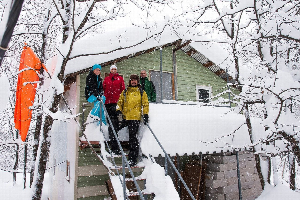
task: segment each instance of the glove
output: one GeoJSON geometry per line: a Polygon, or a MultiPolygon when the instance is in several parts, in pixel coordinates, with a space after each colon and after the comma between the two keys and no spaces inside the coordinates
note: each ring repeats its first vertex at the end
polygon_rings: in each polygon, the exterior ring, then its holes
{"type": "Polygon", "coordinates": [[[143,116],[144,124],[146,125],[148,122],[149,117],[148,114],[144,114],[143,116]]]}
{"type": "Polygon", "coordinates": [[[121,111],[119,110],[117,110],[116,113],[119,123],[120,122],[124,121],[123,120],[123,115],[121,111]]]}
{"type": "Polygon", "coordinates": [[[92,103],[98,100],[97,99],[94,95],[92,95],[86,100],[90,103],[92,103]]]}

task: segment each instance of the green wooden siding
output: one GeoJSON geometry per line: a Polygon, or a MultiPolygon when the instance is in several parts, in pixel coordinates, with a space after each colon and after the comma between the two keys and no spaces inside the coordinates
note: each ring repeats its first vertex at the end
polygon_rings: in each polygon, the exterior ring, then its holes
{"type": "Polygon", "coordinates": [[[212,86],[212,94],[213,96],[217,94],[217,91],[226,86],[226,82],[200,63],[191,57],[185,54],[183,51],[180,50],[176,52],[177,68],[177,74],[178,96],[178,100],[185,101],[196,101],[196,85],[212,86]]]}
{"type": "MultiPolygon", "coordinates": [[[[181,49],[176,52],[177,72],[177,79],[178,101],[196,101],[196,85],[211,86],[212,90],[212,95],[214,96],[220,93],[226,89],[226,81],[225,81],[193,58],[184,53],[181,49]]],[[[133,57],[122,61],[115,64],[118,68],[118,73],[124,76],[125,85],[128,86],[129,77],[131,74],[135,74],[139,75],[141,69],[150,70],[160,70],[160,51],[159,49],[152,52],[133,57]]],[[[162,61],[163,71],[169,72],[173,72],[172,53],[172,46],[162,49],[162,61]]],[[[85,99],[84,94],[85,80],[88,73],[80,74],[81,96],[81,103],[87,103],[85,99]]],[[[102,67],[102,71],[101,75],[104,80],[104,73],[109,73],[110,66],[102,67]]],[[[86,111],[86,115],[89,113],[91,104],[89,104],[86,111]]],[[[227,99],[229,95],[225,94],[221,96],[227,99]]],[[[238,93],[235,89],[233,93],[238,93]]]]}

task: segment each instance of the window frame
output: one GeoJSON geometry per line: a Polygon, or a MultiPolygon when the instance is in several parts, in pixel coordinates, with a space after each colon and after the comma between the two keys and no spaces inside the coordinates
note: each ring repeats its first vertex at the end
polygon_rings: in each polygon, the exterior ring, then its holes
{"type": "Polygon", "coordinates": [[[212,88],[211,86],[201,85],[196,85],[196,100],[199,102],[207,103],[211,101],[210,98],[211,100],[212,94],[212,88]],[[204,102],[204,101],[203,99],[199,99],[199,89],[207,90],[209,95],[208,100],[208,102],[204,102]]]}

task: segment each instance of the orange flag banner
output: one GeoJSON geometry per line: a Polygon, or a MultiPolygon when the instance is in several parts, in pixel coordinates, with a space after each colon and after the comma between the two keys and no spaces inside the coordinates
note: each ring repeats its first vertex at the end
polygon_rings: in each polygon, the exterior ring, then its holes
{"type": "Polygon", "coordinates": [[[32,115],[32,111],[30,107],[32,106],[34,102],[37,84],[37,81],[39,81],[39,76],[37,75],[41,72],[39,70],[43,67],[47,71],[45,67],[40,60],[35,54],[30,47],[28,47],[25,45],[22,52],[20,60],[19,72],[16,93],[16,100],[15,111],[14,116],[15,128],[19,130],[20,135],[23,142],[25,141],[27,136],[31,120],[32,115]]]}

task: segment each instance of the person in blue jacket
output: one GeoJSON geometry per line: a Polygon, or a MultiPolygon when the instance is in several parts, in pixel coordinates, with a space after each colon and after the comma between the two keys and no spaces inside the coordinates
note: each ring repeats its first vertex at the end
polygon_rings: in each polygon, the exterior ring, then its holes
{"type": "Polygon", "coordinates": [[[94,66],[93,64],[92,70],[91,70],[86,78],[85,96],[87,101],[90,103],[94,103],[94,106],[92,110],[91,109],[91,114],[100,118],[101,117],[103,123],[106,125],[106,120],[103,108],[101,110],[101,115],[100,112],[100,107],[102,107],[101,102],[100,104],[100,99],[102,99],[103,103],[105,103],[105,99],[102,82],[102,78],[100,77],[101,73],[101,65],[97,64],[95,64],[94,66]]]}

